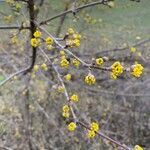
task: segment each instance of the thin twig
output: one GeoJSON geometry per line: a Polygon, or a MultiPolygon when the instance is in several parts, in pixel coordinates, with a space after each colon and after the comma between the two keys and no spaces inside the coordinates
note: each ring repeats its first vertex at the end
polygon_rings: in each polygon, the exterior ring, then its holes
{"type": "Polygon", "coordinates": [[[16,29],[22,30],[25,29],[30,29],[30,27],[26,26],[28,27],[19,26],[15,25],[13,26],[0,26],[0,31],[1,29],[4,30],[2,29],[6,30],[9,29],[7,30],[16,29]]]}
{"type": "Polygon", "coordinates": [[[64,50],[65,52],[72,56],[79,61],[80,61],[80,64],[81,62],[83,66],[89,68],[89,69],[92,68],[99,69],[105,71],[109,71],[112,69],[109,67],[100,67],[92,64],[88,64],[88,63],[83,61],[83,60],[78,57],[73,53],[69,50],[67,49],[58,42],[55,37],[52,36],[47,30],[42,27],[38,26],[41,30],[42,30],[48,35],[52,38],[53,38],[53,39],[55,43],[59,48],[64,50]]]}
{"type": "Polygon", "coordinates": [[[71,105],[69,95],[66,88],[62,78],[61,77],[61,76],[57,68],[52,62],[44,51],[40,48],[39,47],[40,51],[44,54],[43,55],[49,62],[52,66],[57,75],[58,78],[61,84],[64,89],[64,93],[67,100],[68,104],[70,107],[71,112],[75,122],[77,122],[78,121],[74,111],[71,105]]]}
{"type": "Polygon", "coordinates": [[[14,77],[20,75],[20,74],[24,74],[25,72],[29,70],[30,67],[26,67],[28,68],[25,68],[14,73],[4,80],[5,81],[0,82],[0,87],[4,85],[5,84],[14,77]]]}
{"type": "Polygon", "coordinates": [[[5,147],[1,146],[0,145],[0,149],[3,150],[14,150],[11,148],[7,147],[3,146],[5,147]]]}
{"type": "MultiPolygon", "coordinates": [[[[73,11],[72,9],[69,9],[69,10],[62,12],[50,18],[40,22],[39,25],[44,25],[53,20],[62,16],[66,14],[73,13],[73,11]]],[[[74,10],[76,12],[76,13],[85,8],[93,6],[100,4],[103,4],[104,0],[101,1],[93,2],[92,2],[88,4],[83,5],[78,7],[74,10]]]]}
{"type": "MultiPolygon", "coordinates": [[[[103,138],[106,139],[112,143],[124,149],[125,150],[132,150],[130,148],[126,146],[111,138],[100,132],[96,132],[97,134],[98,135],[103,138]]],[[[90,130],[90,127],[85,124],[82,122],[78,122],[78,124],[87,129],[90,130]]]]}

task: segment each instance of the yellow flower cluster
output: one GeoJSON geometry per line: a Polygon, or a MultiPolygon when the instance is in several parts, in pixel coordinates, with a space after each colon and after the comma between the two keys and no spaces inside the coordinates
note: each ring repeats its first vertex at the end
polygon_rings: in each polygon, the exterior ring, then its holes
{"type": "Polygon", "coordinates": [[[73,94],[70,98],[70,100],[74,102],[78,102],[79,99],[77,94],[73,94]]]}
{"type": "Polygon", "coordinates": [[[69,68],[69,61],[64,57],[62,57],[60,62],[60,66],[63,67],[67,68],[68,66],[69,68]]]}
{"type": "Polygon", "coordinates": [[[17,36],[15,35],[11,38],[11,42],[14,44],[17,44],[19,42],[17,36]]]}
{"type": "Polygon", "coordinates": [[[37,47],[41,44],[40,43],[41,32],[37,30],[38,31],[35,31],[33,35],[34,35],[34,39],[33,37],[30,42],[32,47],[37,47]]]}
{"type": "MultiPolygon", "coordinates": [[[[40,66],[42,70],[47,71],[48,69],[47,65],[44,63],[43,62],[40,66]]],[[[37,72],[39,69],[39,65],[34,65],[33,70],[35,72],[37,72]]]]}
{"type": "Polygon", "coordinates": [[[131,74],[136,77],[138,78],[139,77],[142,75],[144,69],[142,65],[136,62],[133,66],[131,66],[132,69],[131,74]]]}
{"type": "Polygon", "coordinates": [[[96,134],[95,131],[89,130],[87,135],[89,139],[90,138],[94,138],[96,134]]]}
{"type": "Polygon", "coordinates": [[[13,18],[13,16],[11,15],[7,15],[9,16],[4,16],[4,19],[7,23],[11,23],[13,18]]]}
{"type": "Polygon", "coordinates": [[[94,138],[96,134],[96,132],[100,131],[99,130],[99,126],[96,122],[92,122],[90,126],[90,130],[88,131],[88,135],[87,133],[88,138],[94,138]]]}
{"type": "Polygon", "coordinates": [[[31,41],[31,46],[36,47],[38,47],[40,44],[40,40],[36,38],[32,38],[31,41]]]}
{"type": "Polygon", "coordinates": [[[73,47],[79,47],[80,45],[80,41],[81,40],[77,39],[72,40],[74,39],[68,39],[66,42],[66,44],[67,46],[72,48],[73,47]]]}
{"type": "Polygon", "coordinates": [[[99,126],[96,122],[92,122],[90,126],[90,129],[96,132],[99,130],[99,126]]]}
{"type": "Polygon", "coordinates": [[[136,53],[136,48],[134,47],[130,47],[130,52],[134,53],[135,51],[136,53]]]}
{"type": "Polygon", "coordinates": [[[79,47],[80,45],[81,35],[73,30],[72,28],[69,28],[67,33],[66,46],[71,47],[79,47]]]}
{"type": "Polygon", "coordinates": [[[64,105],[62,109],[63,110],[62,115],[63,117],[68,118],[70,116],[70,112],[69,114],[70,109],[68,105],[64,105]]]}
{"type": "Polygon", "coordinates": [[[37,30],[38,31],[33,32],[35,33],[33,34],[35,38],[40,38],[41,36],[41,32],[37,30]]]}
{"type": "Polygon", "coordinates": [[[54,41],[51,37],[47,37],[45,40],[46,45],[47,43],[47,48],[48,50],[52,50],[53,46],[52,45],[54,41]]]}
{"type": "Polygon", "coordinates": [[[96,59],[96,64],[100,66],[104,63],[103,57],[102,59],[101,57],[96,59]]]}
{"type": "Polygon", "coordinates": [[[12,6],[14,10],[18,12],[21,8],[21,4],[17,2],[15,1],[17,0],[5,0],[6,3],[8,3],[8,5],[12,6]]]}
{"type": "Polygon", "coordinates": [[[15,3],[15,1],[13,0],[5,0],[5,2],[11,5],[15,3]]]}
{"type": "Polygon", "coordinates": [[[68,130],[70,131],[74,131],[76,128],[77,127],[75,123],[73,122],[71,122],[68,126],[68,130]]]}
{"type": "Polygon", "coordinates": [[[93,24],[94,24],[98,21],[97,20],[93,18],[93,17],[86,13],[85,15],[83,12],[84,21],[85,19],[86,23],[93,24]]]}
{"type": "Polygon", "coordinates": [[[116,78],[123,73],[123,67],[119,61],[115,62],[114,62],[111,67],[111,72],[112,70],[111,75],[112,80],[113,79],[117,79],[116,78]]]}
{"type": "Polygon", "coordinates": [[[46,44],[48,45],[52,45],[53,43],[53,39],[51,37],[47,37],[45,40],[46,44]]]}
{"type": "Polygon", "coordinates": [[[136,145],[133,150],[143,150],[143,148],[141,146],[137,145],[136,145]]]}
{"type": "Polygon", "coordinates": [[[33,70],[33,71],[37,72],[39,70],[39,66],[38,65],[34,65],[33,70]]]}
{"type": "Polygon", "coordinates": [[[49,70],[48,69],[47,65],[44,63],[42,65],[41,63],[41,68],[45,71],[49,70]]]}
{"type": "Polygon", "coordinates": [[[75,33],[76,32],[72,29],[74,28],[69,28],[67,32],[68,35],[71,35],[75,33]]]}
{"type": "Polygon", "coordinates": [[[18,12],[20,10],[22,6],[21,5],[20,3],[16,3],[15,6],[15,8],[18,12]]]}
{"type": "Polygon", "coordinates": [[[85,83],[87,83],[89,85],[95,84],[96,80],[95,76],[90,73],[85,77],[85,83]]]}
{"type": "Polygon", "coordinates": [[[65,80],[70,81],[72,76],[71,74],[68,74],[64,76],[65,80]]]}
{"type": "Polygon", "coordinates": [[[60,55],[63,56],[65,55],[65,51],[64,50],[60,50],[60,55]]]}
{"type": "Polygon", "coordinates": [[[80,64],[80,61],[76,59],[73,59],[72,62],[73,65],[78,68],[80,64]]]}

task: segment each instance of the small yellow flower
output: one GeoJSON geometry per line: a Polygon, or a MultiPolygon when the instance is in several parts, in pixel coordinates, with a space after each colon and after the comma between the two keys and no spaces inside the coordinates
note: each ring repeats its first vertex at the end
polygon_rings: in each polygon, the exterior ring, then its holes
{"type": "Polygon", "coordinates": [[[13,16],[11,15],[7,15],[9,16],[4,16],[4,19],[7,23],[11,23],[13,19],[13,16]]]}
{"type": "Polygon", "coordinates": [[[42,65],[41,63],[41,68],[45,71],[49,70],[48,69],[46,64],[44,62],[42,65]]]}
{"type": "Polygon", "coordinates": [[[70,81],[72,76],[71,74],[68,74],[63,77],[68,81],[70,81]]]}
{"type": "Polygon", "coordinates": [[[79,47],[80,45],[80,40],[78,39],[70,39],[66,40],[66,45],[70,47],[79,47]]]}
{"type": "Polygon", "coordinates": [[[70,34],[74,34],[76,32],[72,29],[74,28],[69,28],[67,33],[70,34]]]}
{"type": "Polygon", "coordinates": [[[143,148],[141,146],[137,145],[136,145],[133,150],[143,150],[143,148]]]}
{"type": "Polygon", "coordinates": [[[76,39],[73,41],[73,45],[71,46],[78,47],[80,46],[80,40],[79,39],[76,39]]]}
{"type": "Polygon", "coordinates": [[[90,129],[93,131],[97,132],[99,130],[99,126],[96,122],[92,122],[90,126],[90,129]]]}
{"type": "Polygon", "coordinates": [[[87,135],[89,139],[90,138],[94,138],[96,134],[95,135],[95,131],[91,130],[89,130],[87,135]]]}
{"type": "Polygon", "coordinates": [[[62,58],[60,64],[61,67],[69,67],[69,62],[66,58],[62,58]]]}
{"type": "Polygon", "coordinates": [[[134,47],[130,47],[130,51],[133,53],[136,52],[136,48],[134,47]]]}
{"type": "Polygon", "coordinates": [[[70,131],[74,131],[76,128],[76,124],[73,122],[71,122],[68,126],[68,130],[70,131]]]}
{"type": "Polygon", "coordinates": [[[21,4],[20,3],[16,3],[15,7],[18,12],[21,8],[21,4]]]}
{"type": "Polygon", "coordinates": [[[73,47],[74,44],[74,40],[70,39],[67,39],[66,41],[66,45],[70,47],[73,47]]]}
{"type": "Polygon", "coordinates": [[[34,34],[33,34],[35,38],[39,38],[41,36],[41,32],[39,31],[35,31],[34,34]]]}
{"type": "Polygon", "coordinates": [[[100,66],[102,65],[104,61],[103,58],[99,57],[101,58],[97,58],[96,60],[96,64],[100,66]]]}
{"type": "Polygon", "coordinates": [[[62,109],[63,110],[62,115],[63,117],[68,118],[69,118],[70,114],[69,111],[70,109],[68,105],[64,105],[62,109]]]}
{"type": "Polygon", "coordinates": [[[53,48],[53,46],[51,45],[47,45],[47,50],[51,51],[53,48]]]}
{"type": "Polygon", "coordinates": [[[52,45],[53,43],[53,39],[51,37],[47,37],[45,40],[46,44],[48,45],[52,45]]]}
{"type": "Polygon", "coordinates": [[[73,59],[72,62],[74,66],[78,68],[80,64],[80,61],[76,59],[73,59]]]}
{"type": "Polygon", "coordinates": [[[122,74],[123,72],[123,67],[119,61],[115,62],[114,62],[111,67],[113,76],[117,76],[116,77],[122,74]]]}
{"type": "Polygon", "coordinates": [[[139,77],[142,75],[144,68],[141,64],[136,63],[132,66],[131,67],[132,69],[131,74],[136,77],[138,78],[139,77]]]}
{"type": "Polygon", "coordinates": [[[62,109],[64,113],[65,112],[68,112],[70,109],[68,105],[64,105],[62,109]]]}
{"type": "Polygon", "coordinates": [[[36,47],[38,47],[40,45],[40,41],[38,39],[34,38],[32,38],[31,41],[31,46],[36,47]]]}
{"type": "Polygon", "coordinates": [[[18,39],[17,36],[13,36],[11,39],[11,40],[13,44],[17,44],[18,43],[18,39]]]}
{"type": "Polygon", "coordinates": [[[80,40],[81,39],[81,35],[79,33],[75,33],[74,35],[73,33],[73,39],[77,39],[80,40]]]}
{"type": "Polygon", "coordinates": [[[64,50],[60,50],[60,55],[63,56],[65,55],[65,51],[64,50]]]}
{"type": "Polygon", "coordinates": [[[85,83],[89,84],[90,85],[95,84],[96,80],[95,76],[90,73],[85,77],[85,83]]]}
{"type": "Polygon", "coordinates": [[[74,94],[70,97],[70,100],[74,102],[78,102],[79,98],[78,99],[78,95],[74,94]]]}
{"type": "Polygon", "coordinates": [[[69,118],[70,115],[69,112],[63,112],[62,115],[63,117],[68,118],[69,118]]]}
{"type": "Polygon", "coordinates": [[[114,80],[118,79],[117,78],[117,77],[114,73],[110,73],[110,78],[114,80]]]}
{"type": "Polygon", "coordinates": [[[39,66],[38,65],[34,65],[33,69],[35,72],[39,70],[39,66]]]}
{"type": "Polygon", "coordinates": [[[65,89],[64,88],[63,86],[58,86],[57,90],[59,93],[63,93],[65,89]]]}

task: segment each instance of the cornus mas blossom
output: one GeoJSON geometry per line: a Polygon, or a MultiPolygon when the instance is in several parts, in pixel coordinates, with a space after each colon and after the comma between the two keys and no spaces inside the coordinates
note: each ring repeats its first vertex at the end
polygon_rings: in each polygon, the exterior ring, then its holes
{"type": "Polygon", "coordinates": [[[142,74],[144,69],[142,65],[136,62],[132,67],[131,65],[131,75],[133,75],[135,77],[139,78],[142,74]]]}
{"type": "Polygon", "coordinates": [[[123,73],[123,67],[119,61],[117,61],[113,63],[111,67],[111,78],[115,79],[120,75],[123,73]]]}
{"type": "Polygon", "coordinates": [[[39,31],[35,31],[34,34],[33,34],[35,38],[40,38],[41,36],[41,32],[39,31]]]}
{"type": "Polygon", "coordinates": [[[45,43],[48,45],[52,45],[53,43],[53,39],[51,37],[47,37],[45,40],[45,43]]]}
{"type": "Polygon", "coordinates": [[[137,145],[136,145],[133,150],[143,150],[143,148],[141,146],[137,145]]]}
{"type": "Polygon", "coordinates": [[[85,83],[89,84],[87,85],[91,85],[95,84],[96,80],[95,76],[90,73],[85,77],[85,83]]]}
{"type": "Polygon", "coordinates": [[[77,94],[73,94],[70,98],[71,101],[74,102],[78,102],[79,99],[77,94]]]}
{"type": "MultiPolygon", "coordinates": [[[[109,68],[109,69],[111,72],[111,78],[114,79],[115,79],[122,74],[124,70],[127,71],[131,70],[131,75],[138,78],[139,77],[142,75],[144,69],[142,65],[138,63],[136,63],[133,65],[132,65],[130,69],[125,69],[119,61],[115,61],[109,68]]],[[[67,68],[72,65],[78,68],[81,63],[82,66],[82,61],[78,58],[72,58],[68,60],[66,56],[68,54],[67,53],[63,47],[61,51],[60,49],[59,52],[58,56],[60,56],[60,60],[59,61],[60,67],[65,68],[67,68]]],[[[69,48],[76,47],[80,46],[81,35],[78,33],[73,30],[75,29],[69,28],[66,34],[66,37],[64,38],[66,46],[69,48]]],[[[78,95],[76,94],[72,94],[69,99],[68,104],[63,106],[62,109],[62,116],[65,118],[69,118],[71,115],[72,117],[72,112],[73,110],[70,102],[78,102],[79,100],[78,95]]],[[[87,137],[90,138],[94,138],[99,130],[99,126],[98,123],[94,122],[92,122],[87,129],[87,137]]],[[[41,36],[41,32],[37,30],[34,34],[34,38],[31,39],[31,44],[33,47],[37,47],[41,45],[41,41],[40,40],[41,36]]],[[[86,84],[91,85],[95,84],[96,80],[95,76],[90,72],[91,67],[90,69],[89,67],[89,72],[87,76],[85,76],[84,81],[86,84]]],[[[47,37],[44,41],[47,47],[47,49],[51,50],[53,47],[54,39],[50,37],[47,37]]],[[[105,58],[103,57],[98,57],[98,58],[93,60],[95,61],[94,65],[100,66],[104,64],[105,58]]],[[[70,122],[67,127],[70,132],[74,131],[77,127],[76,122],[70,122]]],[[[73,76],[69,73],[65,75],[64,78],[66,81],[70,81],[72,77],[73,76]]],[[[44,63],[40,65],[42,70],[46,71],[48,70],[48,66],[44,63]]],[[[58,86],[58,92],[65,93],[65,88],[62,86],[58,86]]],[[[134,150],[144,150],[138,145],[137,144],[134,148],[134,150]]],[[[35,72],[38,71],[39,67],[38,65],[35,65],[33,69],[35,72]]],[[[131,47],[130,50],[131,52],[135,52],[137,50],[133,47],[131,47]]]]}
{"type": "Polygon", "coordinates": [[[68,74],[64,76],[65,80],[70,81],[72,77],[72,75],[70,74],[68,74]]]}
{"type": "Polygon", "coordinates": [[[75,123],[73,122],[71,122],[68,126],[68,130],[70,131],[74,131],[76,128],[77,127],[75,123]]]}
{"type": "Polygon", "coordinates": [[[101,57],[96,59],[96,64],[100,66],[104,63],[103,57],[102,59],[101,57]]]}
{"type": "Polygon", "coordinates": [[[60,66],[65,68],[69,67],[69,61],[65,58],[63,57],[62,59],[61,57],[60,66]]]}
{"type": "Polygon", "coordinates": [[[62,109],[62,116],[66,118],[68,118],[70,115],[69,110],[70,112],[70,109],[68,105],[64,105],[62,109]]]}

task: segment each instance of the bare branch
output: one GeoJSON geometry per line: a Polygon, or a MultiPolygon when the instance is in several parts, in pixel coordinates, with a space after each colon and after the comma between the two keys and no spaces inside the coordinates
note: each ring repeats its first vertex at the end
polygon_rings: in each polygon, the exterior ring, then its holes
{"type": "Polygon", "coordinates": [[[14,77],[19,75],[22,74],[23,74],[28,71],[30,67],[26,67],[28,68],[25,68],[14,73],[4,80],[5,81],[0,82],[0,87],[4,85],[5,84],[14,77]]]}
{"type": "Polygon", "coordinates": [[[17,29],[21,30],[26,29],[30,29],[30,27],[26,27],[14,25],[15,26],[0,26],[0,30],[4,30],[2,29],[6,30],[17,29]]]}
{"type": "MultiPolygon", "coordinates": [[[[112,143],[124,149],[125,150],[132,150],[130,148],[126,146],[111,138],[100,132],[96,132],[97,134],[98,135],[103,138],[106,139],[112,143]]],[[[90,130],[90,128],[88,126],[81,122],[78,122],[78,124],[87,129],[90,130]]]]}
{"type": "MultiPolygon", "coordinates": [[[[70,9],[68,10],[67,10],[56,15],[50,18],[40,22],[39,25],[44,25],[53,20],[62,16],[66,14],[73,13],[73,11],[74,10],[70,9]]],[[[104,2],[104,0],[100,0],[102,1],[92,2],[88,4],[82,5],[84,6],[80,6],[76,8],[75,9],[74,11],[76,12],[76,13],[85,8],[91,7],[99,4],[103,4],[104,2]]]]}

